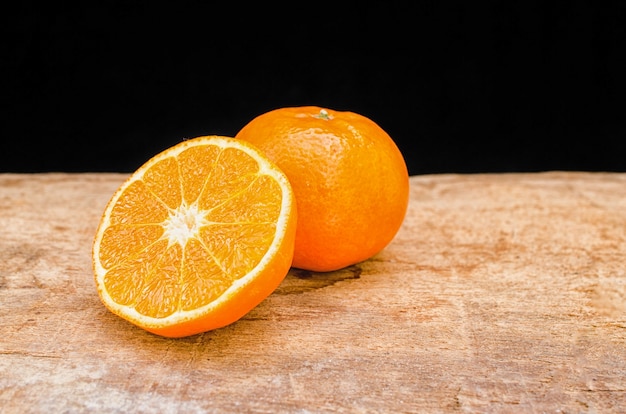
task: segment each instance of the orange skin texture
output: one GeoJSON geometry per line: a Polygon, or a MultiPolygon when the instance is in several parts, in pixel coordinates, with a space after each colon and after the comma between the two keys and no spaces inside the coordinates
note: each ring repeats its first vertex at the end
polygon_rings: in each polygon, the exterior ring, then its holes
{"type": "Polygon", "coordinates": [[[391,137],[377,124],[363,115],[345,111],[336,111],[315,106],[276,109],[260,115],[249,122],[235,137],[249,142],[258,148],[286,174],[294,191],[298,214],[293,267],[320,272],[337,270],[363,261],[375,255],[388,245],[401,227],[407,209],[409,196],[409,176],[403,156],[391,137]],[[328,114],[320,116],[321,110],[328,114]]]}

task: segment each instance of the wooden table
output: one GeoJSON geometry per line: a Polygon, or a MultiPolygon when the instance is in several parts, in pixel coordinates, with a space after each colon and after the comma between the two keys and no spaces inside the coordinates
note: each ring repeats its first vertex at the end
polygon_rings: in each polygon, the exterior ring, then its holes
{"type": "Polygon", "coordinates": [[[237,323],[219,330],[182,339],[166,339],[148,333],[107,312],[97,297],[91,267],[91,242],[104,206],[126,174],[0,174],[0,413],[64,412],[149,413],[243,412],[252,413],[490,412],[609,413],[626,412],[626,174],[549,172],[532,174],[429,175],[411,177],[411,200],[405,223],[395,240],[381,253],[364,263],[323,275],[293,269],[280,287],[267,299],[237,323]]]}

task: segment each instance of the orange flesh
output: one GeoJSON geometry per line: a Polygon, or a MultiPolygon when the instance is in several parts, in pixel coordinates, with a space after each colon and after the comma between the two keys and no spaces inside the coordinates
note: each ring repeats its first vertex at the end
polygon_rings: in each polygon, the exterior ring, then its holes
{"type": "MultiPolygon", "coordinates": [[[[120,315],[119,307],[131,308],[139,314],[134,322],[158,334],[166,328],[153,321],[153,326],[145,326],[141,316],[159,319],[205,307],[224,295],[234,282],[250,274],[266,255],[276,237],[279,218],[281,214],[283,190],[274,177],[261,172],[257,160],[236,148],[221,148],[214,145],[190,146],[175,156],[162,158],[148,167],[139,178],[123,189],[109,210],[108,225],[102,233],[96,259],[103,268],[101,288],[115,305],[106,305],[120,315]]],[[[235,311],[219,303],[215,322],[207,324],[208,314],[202,317],[205,321],[183,330],[170,329],[168,336],[180,336],[229,323],[251,309],[274,289],[286,274],[291,262],[295,224],[292,216],[286,229],[284,252],[259,273],[261,280],[252,284],[264,284],[255,295],[239,294],[240,300],[245,303],[231,305],[235,311]]],[[[173,324],[190,324],[189,318],[183,316],[173,324]]]]}

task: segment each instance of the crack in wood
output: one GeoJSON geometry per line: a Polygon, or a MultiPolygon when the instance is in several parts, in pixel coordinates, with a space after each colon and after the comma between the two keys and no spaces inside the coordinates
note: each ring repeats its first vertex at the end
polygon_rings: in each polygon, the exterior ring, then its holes
{"type": "Polygon", "coordinates": [[[282,295],[299,294],[332,286],[342,281],[357,279],[361,277],[362,269],[357,265],[353,265],[337,271],[329,272],[314,272],[306,270],[292,268],[287,276],[279,287],[275,290],[274,294],[282,295]]]}
{"type": "Polygon", "coordinates": [[[18,350],[0,350],[0,355],[14,355],[30,357],[37,358],[45,358],[60,359],[63,357],[62,356],[54,354],[35,353],[26,351],[18,350]]]}

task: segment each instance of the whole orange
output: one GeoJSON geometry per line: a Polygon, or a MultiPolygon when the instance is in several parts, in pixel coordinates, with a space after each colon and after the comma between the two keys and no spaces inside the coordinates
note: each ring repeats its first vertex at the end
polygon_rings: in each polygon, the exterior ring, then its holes
{"type": "Polygon", "coordinates": [[[408,204],[409,184],[407,167],[401,152],[390,136],[374,121],[357,113],[320,108],[316,106],[279,108],[262,114],[253,119],[240,130],[235,137],[249,142],[258,148],[285,173],[293,188],[298,214],[293,267],[315,271],[333,271],[366,260],[385,248],[395,236],[403,221],[408,204]]]}

